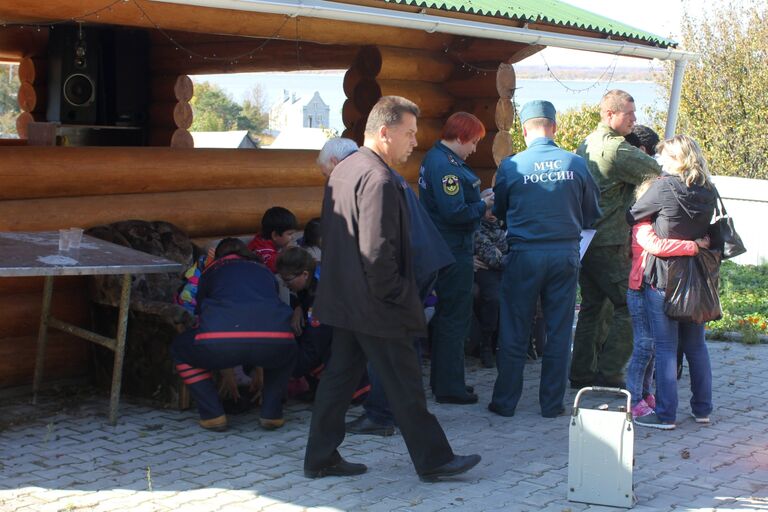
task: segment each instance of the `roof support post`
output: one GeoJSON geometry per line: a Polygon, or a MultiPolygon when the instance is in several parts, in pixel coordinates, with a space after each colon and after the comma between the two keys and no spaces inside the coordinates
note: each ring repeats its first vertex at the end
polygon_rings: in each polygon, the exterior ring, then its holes
{"type": "Polygon", "coordinates": [[[673,78],[670,94],[670,101],[668,109],[667,121],[665,128],[665,138],[669,138],[674,135],[677,121],[680,103],[682,83],[687,63],[686,59],[675,60],[673,78]]]}

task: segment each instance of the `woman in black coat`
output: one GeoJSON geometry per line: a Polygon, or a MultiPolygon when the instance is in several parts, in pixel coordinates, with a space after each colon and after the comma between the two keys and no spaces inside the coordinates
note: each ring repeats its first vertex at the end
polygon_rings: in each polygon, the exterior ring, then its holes
{"type": "MultiPolygon", "coordinates": [[[[704,324],[675,321],[665,314],[664,307],[669,263],[667,259],[648,255],[643,285],[645,305],[656,347],[656,406],[655,413],[635,419],[639,425],[666,430],[674,429],[678,404],[677,385],[677,351],[679,343],[688,361],[692,389],[691,412],[697,423],[709,423],[709,416],[712,410],[712,382],[711,367],[704,336],[704,324]]],[[[697,143],[688,136],[679,135],[660,143],[657,149],[665,173],[651,185],[647,193],[642,196],[629,211],[628,219],[631,223],[645,219],[652,219],[655,233],[661,238],[695,240],[706,236],[714,210],[716,197],[706,162],[697,143]]]]}

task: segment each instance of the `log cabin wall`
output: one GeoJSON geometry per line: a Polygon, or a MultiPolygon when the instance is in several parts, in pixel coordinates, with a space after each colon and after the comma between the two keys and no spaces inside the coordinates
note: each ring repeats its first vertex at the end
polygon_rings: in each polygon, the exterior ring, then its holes
{"type": "MultiPolygon", "coordinates": [[[[342,114],[347,131],[361,144],[365,117],[381,94],[399,94],[414,99],[424,112],[419,123],[419,147],[400,171],[410,183],[416,183],[423,154],[437,139],[447,115],[463,107],[481,117],[490,134],[503,128],[497,121],[499,96],[483,81],[483,87],[460,81],[470,79],[457,72],[461,65],[444,49],[453,37],[412,33],[406,37],[379,37],[382,33],[395,29],[373,30],[366,40],[389,40],[403,47],[360,46],[362,33],[339,32],[339,45],[301,42],[298,58],[296,41],[274,40],[245,59],[230,62],[193,58],[179,51],[165,38],[151,32],[150,60],[151,102],[149,109],[150,139],[167,147],[0,147],[0,179],[5,185],[0,192],[0,231],[49,230],[72,226],[88,227],[131,218],[172,221],[194,237],[215,237],[256,232],[265,209],[278,204],[293,210],[302,224],[320,213],[323,179],[315,167],[316,151],[294,150],[225,150],[170,147],[175,130],[186,131],[192,121],[188,107],[192,92],[189,75],[241,71],[283,71],[299,69],[348,69],[344,85],[348,98],[342,114]]],[[[42,278],[0,279],[0,388],[31,383],[42,292],[42,278]]],[[[50,336],[45,378],[85,375],[88,371],[89,349],[88,343],[55,331],[50,336]]],[[[87,324],[90,316],[84,278],[57,278],[53,303],[53,314],[73,323],[87,324]]],[[[205,55],[234,38],[204,34],[173,33],[174,40],[205,55]]],[[[471,62],[503,61],[515,52],[515,45],[501,43],[492,56],[484,45],[467,45],[468,50],[485,52],[471,62]]],[[[32,69],[25,65],[25,82],[35,87],[41,78],[34,57],[32,69]]],[[[255,38],[236,38],[235,51],[250,50],[261,44],[255,38]]],[[[39,55],[14,50],[19,57],[39,55]]],[[[0,27],[0,44],[8,33],[0,27]]],[[[38,110],[38,99],[28,113],[38,110]]]]}

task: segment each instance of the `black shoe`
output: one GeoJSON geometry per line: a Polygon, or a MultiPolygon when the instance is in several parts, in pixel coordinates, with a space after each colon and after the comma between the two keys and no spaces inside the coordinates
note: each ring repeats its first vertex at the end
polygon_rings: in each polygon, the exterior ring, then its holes
{"type": "Polygon", "coordinates": [[[591,387],[595,385],[595,382],[591,381],[575,381],[571,380],[570,383],[570,388],[575,390],[579,390],[585,387],[591,387]]]}
{"type": "Polygon", "coordinates": [[[474,393],[474,386],[469,385],[465,385],[465,389],[467,393],[474,393]]]}
{"type": "Polygon", "coordinates": [[[508,412],[509,411],[504,411],[497,406],[497,405],[492,402],[488,404],[488,410],[494,413],[503,417],[510,417],[514,416],[514,411],[508,412]]]}
{"type": "Polygon", "coordinates": [[[356,419],[345,424],[346,432],[352,434],[385,436],[391,436],[395,434],[395,430],[394,426],[379,424],[368,418],[369,417],[364,414],[356,419]]]}
{"type": "Polygon", "coordinates": [[[598,375],[595,381],[595,386],[624,389],[626,386],[625,382],[621,376],[608,376],[598,375]]]}
{"type": "Polygon", "coordinates": [[[441,478],[461,474],[472,468],[481,461],[481,456],[476,454],[466,456],[454,455],[452,460],[432,470],[426,471],[419,475],[420,480],[424,482],[436,482],[441,478]]]}
{"type": "Polygon", "coordinates": [[[318,469],[304,469],[304,476],[313,479],[328,476],[351,476],[363,474],[367,471],[367,467],[363,464],[349,462],[341,458],[337,463],[318,469]]]}
{"type": "Polygon", "coordinates": [[[466,393],[466,394],[458,396],[450,395],[436,395],[435,398],[436,402],[440,403],[449,404],[473,404],[478,402],[478,395],[471,392],[466,393]]]}

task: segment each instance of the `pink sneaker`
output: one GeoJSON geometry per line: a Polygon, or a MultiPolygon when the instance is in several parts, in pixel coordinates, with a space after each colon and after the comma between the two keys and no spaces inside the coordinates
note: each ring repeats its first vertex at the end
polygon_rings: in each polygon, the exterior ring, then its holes
{"type": "Polygon", "coordinates": [[[646,403],[650,408],[655,410],[656,404],[655,396],[652,394],[650,394],[646,396],[644,400],[646,403]]]}
{"type": "Polygon", "coordinates": [[[645,400],[642,400],[632,407],[631,413],[634,419],[652,414],[655,411],[649,407],[645,400]]]}

